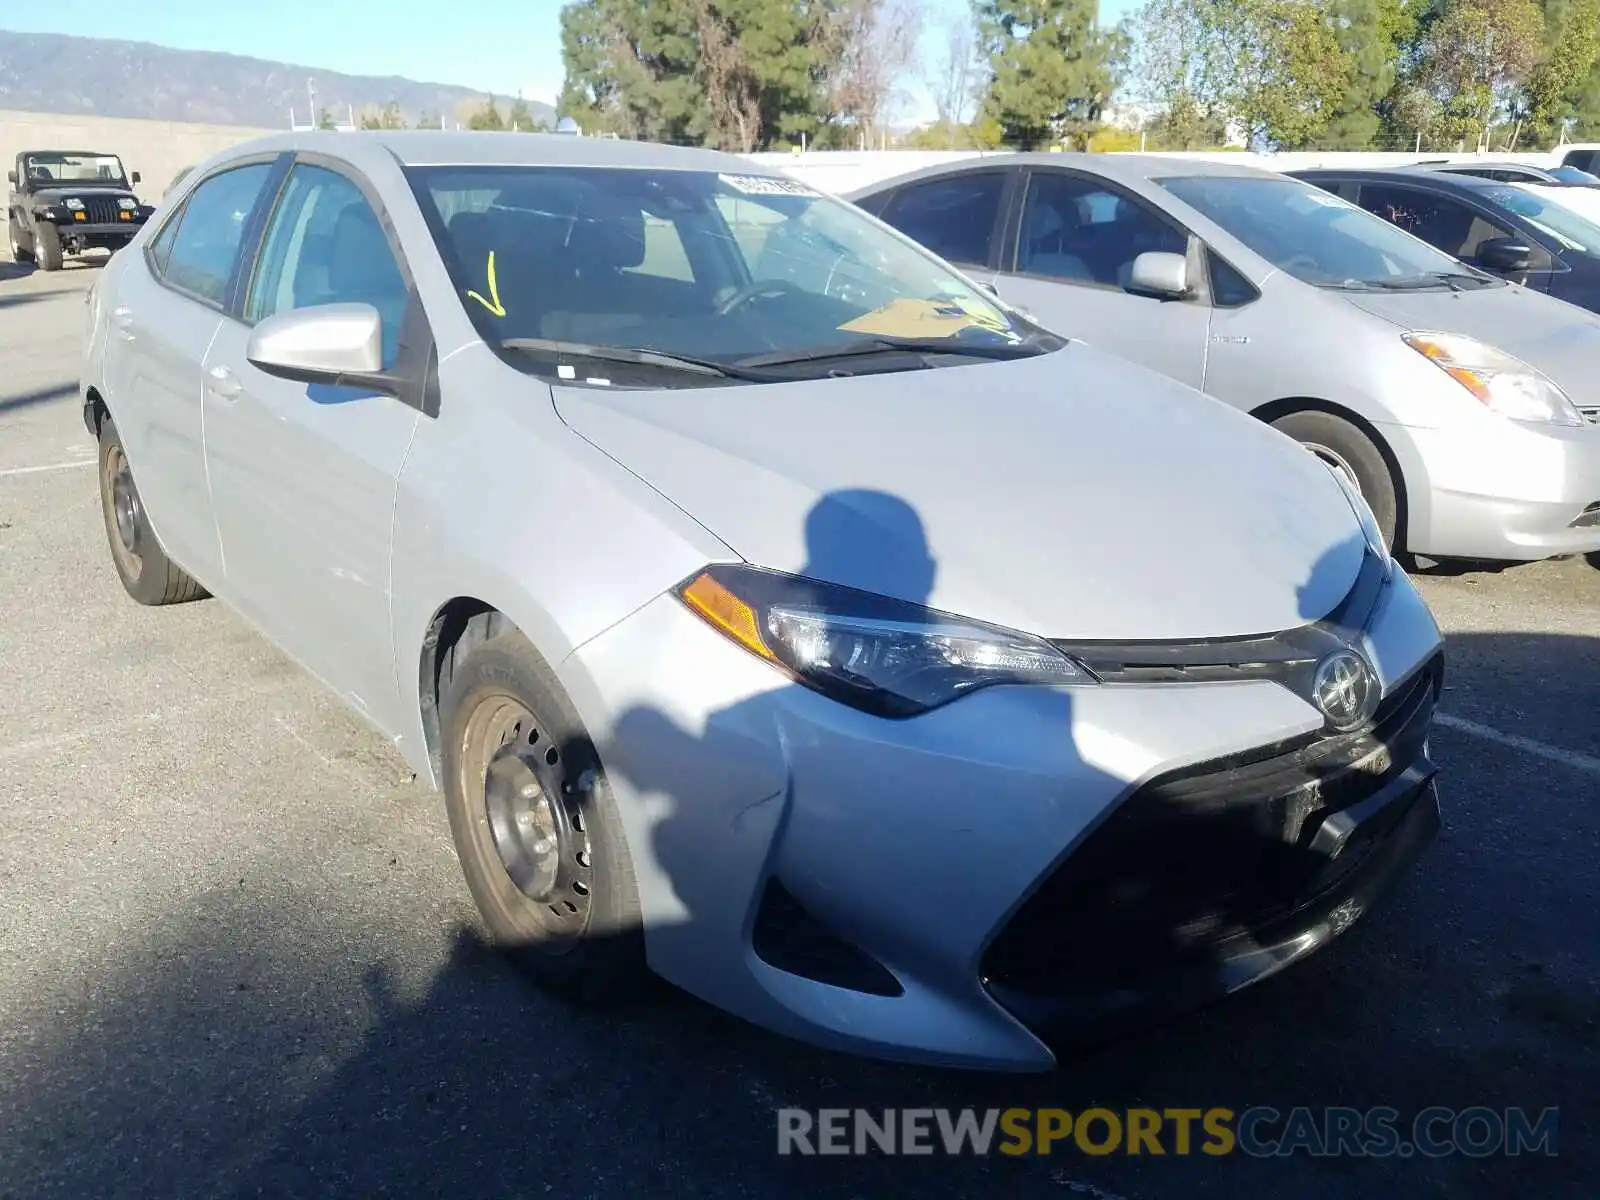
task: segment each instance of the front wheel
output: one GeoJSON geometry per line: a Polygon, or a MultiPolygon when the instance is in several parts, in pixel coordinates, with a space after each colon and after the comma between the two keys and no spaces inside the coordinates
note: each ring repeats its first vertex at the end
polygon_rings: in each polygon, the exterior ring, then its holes
{"type": "Polygon", "coordinates": [[[108,417],[100,428],[99,479],[103,516],[113,563],[124,589],[138,603],[151,606],[179,603],[206,597],[204,589],[168,558],[150,526],[122,444],[112,421],[108,417]]]}
{"type": "Polygon", "coordinates": [[[44,271],[59,271],[63,264],[63,249],[59,232],[54,226],[46,224],[37,226],[35,244],[37,265],[44,271]]]}
{"type": "Polygon", "coordinates": [[[1284,415],[1271,423],[1275,428],[1300,442],[1303,446],[1354,483],[1372,511],[1387,546],[1397,552],[1398,517],[1399,503],[1397,486],[1383,453],[1370,437],[1354,424],[1340,417],[1320,411],[1302,411],[1284,415]]]}
{"type": "Polygon", "coordinates": [[[617,809],[597,754],[577,714],[541,656],[519,631],[511,627],[486,638],[488,617],[480,617],[450,655],[440,712],[446,804],[453,837],[468,886],[495,943],[512,952],[538,981],[562,993],[594,1001],[614,1001],[628,997],[643,968],[641,917],[631,860],[617,809]]]}

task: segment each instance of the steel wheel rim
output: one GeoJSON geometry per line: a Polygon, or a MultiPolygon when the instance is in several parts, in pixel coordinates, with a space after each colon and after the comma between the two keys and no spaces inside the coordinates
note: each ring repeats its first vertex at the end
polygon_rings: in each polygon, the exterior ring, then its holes
{"type": "Polygon", "coordinates": [[[570,778],[566,758],[541,728],[529,707],[514,697],[498,694],[483,698],[470,716],[463,734],[465,780],[480,798],[479,811],[488,841],[515,896],[524,900],[539,926],[559,939],[578,938],[587,928],[592,910],[593,858],[581,802],[592,775],[570,778]]]}
{"type": "Polygon", "coordinates": [[[142,506],[127,460],[120,447],[113,447],[108,453],[105,471],[107,492],[113,536],[113,549],[131,576],[137,576],[142,567],[142,557],[140,548],[142,521],[142,506]]]}

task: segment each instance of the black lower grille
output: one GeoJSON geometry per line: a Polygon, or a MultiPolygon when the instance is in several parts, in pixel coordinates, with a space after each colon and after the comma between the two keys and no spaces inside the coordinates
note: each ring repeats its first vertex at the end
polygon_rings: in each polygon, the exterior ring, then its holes
{"type": "Polygon", "coordinates": [[[753,948],[760,959],[779,970],[838,987],[877,995],[896,996],[904,993],[898,979],[877,961],[821,924],[775,877],[766,885],[752,935],[753,948]]]}
{"type": "Polygon", "coordinates": [[[1421,757],[1442,680],[1443,659],[1439,655],[1385,699],[1368,728],[1343,735],[1320,734],[1170,773],[1144,785],[1105,819],[1023,905],[987,950],[982,967],[986,982],[1033,993],[1133,985],[1156,964],[1205,959],[1215,947],[1292,912],[1335,884],[1364,858],[1361,846],[1331,858],[1311,848],[1311,840],[1327,815],[1372,797],[1421,757]]]}

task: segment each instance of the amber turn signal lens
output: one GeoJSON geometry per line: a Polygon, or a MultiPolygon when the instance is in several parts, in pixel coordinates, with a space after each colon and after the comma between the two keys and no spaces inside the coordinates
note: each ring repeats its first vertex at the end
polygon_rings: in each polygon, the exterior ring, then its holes
{"type": "Polygon", "coordinates": [[[681,596],[685,603],[709,623],[754,653],[768,660],[777,661],[762,639],[756,614],[744,601],[708,574],[702,574],[681,590],[681,596]]]}

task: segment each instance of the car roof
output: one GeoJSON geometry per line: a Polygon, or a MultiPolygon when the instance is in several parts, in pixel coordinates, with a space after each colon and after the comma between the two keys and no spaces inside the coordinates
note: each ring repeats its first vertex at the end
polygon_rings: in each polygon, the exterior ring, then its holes
{"type": "Polygon", "coordinates": [[[1464,172],[1476,170],[1524,170],[1549,175],[1551,168],[1532,163],[1512,161],[1479,162],[1442,160],[1440,161],[1428,161],[1402,165],[1393,169],[1406,171],[1457,172],[1464,172]]]}
{"type": "Polygon", "coordinates": [[[1479,192],[1507,186],[1502,182],[1462,173],[1423,169],[1419,170],[1409,166],[1388,168],[1311,168],[1288,171],[1293,177],[1308,181],[1318,179],[1339,179],[1360,182],[1386,183],[1400,180],[1440,190],[1466,192],[1479,192]]]}
{"type": "Polygon", "coordinates": [[[1123,183],[1134,183],[1179,176],[1198,176],[1271,177],[1278,173],[1237,162],[1153,153],[1022,152],[987,154],[963,160],[938,164],[880,180],[849,193],[850,198],[864,197],[917,180],[973,171],[1020,165],[1050,166],[1077,169],[1123,183]]]}
{"type": "Polygon", "coordinates": [[[113,152],[95,150],[50,148],[52,149],[31,149],[20,151],[18,157],[24,157],[50,155],[86,157],[121,157],[113,152]]]}
{"type": "Polygon", "coordinates": [[[299,151],[327,153],[361,167],[388,158],[405,166],[442,166],[446,165],[617,167],[648,169],[732,172],[776,176],[780,173],[739,156],[715,151],[606,138],[515,132],[410,130],[404,131],[309,131],[274,135],[239,144],[210,160],[217,163],[252,154],[299,151]]]}

